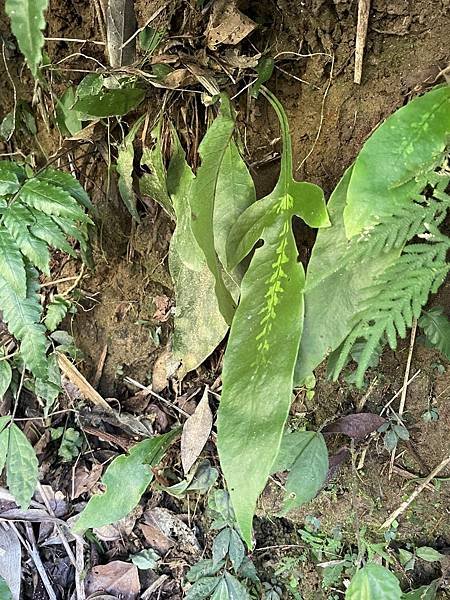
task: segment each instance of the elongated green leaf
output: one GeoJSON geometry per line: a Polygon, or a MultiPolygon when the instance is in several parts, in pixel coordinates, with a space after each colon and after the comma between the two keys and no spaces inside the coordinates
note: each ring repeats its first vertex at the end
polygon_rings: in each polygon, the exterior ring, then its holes
{"type": "Polygon", "coordinates": [[[283,139],[283,153],[280,176],[274,191],[267,197],[249,207],[240,217],[231,232],[228,247],[229,264],[231,268],[240,262],[258,240],[262,239],[264,244],[256,249],[249,267],[242,281],[240,302],[233,321],[225,356],[222,376],[223,387],[218,416],[218,448],[221,463],[243,540],[251,547],[253,516],[257,499],[265,485],[278,452],[291,401],[294,367],[302,331],[304,272],[298,256],[291,225],[295,213],[314,226],[325,226],[329,224],[322,191],[316,185],[296,182],[292,176],[292,152],[287,118],[279,102],[270,94],[269,98],[279,117],[283,139]]]}
{"type": "Polygon", "coordinates": [[[88,210],[92,210],[93,207],[89,196],[77,179],[69,173],[59,170],[53,169],[49,167],[37,176],[39,180],[44,181],[54,186],[59,187],[69,193],[72,197],[76,199],[78,203],[88,210]]]}
{"type": "Polygon", "coordinates": [[[382,255],[362,257],[354,261],[345,260],[348,250],[348,241],[345,234],[343,215],[351,172],[351,167],[345,174],[334,191],[327,206],[332,224],[330,228],[319,230],[308,266],[305,293],[305,322],[296,367],[294,380],[297,385],[307,376],[325,359],[327,355],[340,346],[353,327],[354,319],[367,297],[367,290],[378,274],[382,272],[399,257],[400,249],[395,249],[382,255]]]}
{"type": "Polygon", "coordinates": [[[209,576],[215,575],[224,565],[224,560],[216,564],[212,559],[204,559],[195,563],[189,570],[186,575],[187,581],[194,583],[200,579],[209,576]]]}
{"type": "Polygon", "coordinates": [[[12,236],[23,255],[27,257],[31,263],[48,276],[50,273],[50,254],[46,243],[36,237],[29,231],[28,224],[33,222],[33,218],[29,214],[30,211],[19,202],[14,202],[8,209],[5,214],[3,222],[11,236],[12,236]]]}
{"type": "Polygon", "coordinates": [[[117,165],[117,171],[119,175],[118,186],[120,194],[124,203],[132,217],[139,223],[140,219],[137,209],[137,199],[133,188],[134,152],[134,148],[133,144],[137,133],[146,115],[144,115],[134,123],[118,150],[117,165]]]}
{"type": "Polygon", "coordinates": [[[194,177],[186,161],[185,156],[177,135],[173,132],[172,141],[173,153],[168,170],[168,188],[176,216],[176,227],[171,241],[169,255],[169,268],[174,284],[176,310],[174,320],[174,331],[172,339],[172,347],[174,358],[182,363],[178,373],[179,377],[196,368],[208,357],[224,337],[228,327],[220,312],[217,299],[214,291],[215,285],[214,277],[208,267],[205,256],[192,233],[192,218],[190,206],[190,190],[194,177]]]}
{"type": "Polygon", "coordinates": [[[153,149],[144,148],[141,160],[141,165],[150,172],[143,175],[140,181],[140,190],[142,194],[148,196],[160,204],[161,206],[172,219],[176,218],[171,199],[167,187],[167,178],[166,171],[163,160],[163,151],[160,134],[160,125],[157,125],[152,132],[151,135],[155,143],[153,149]]]}
{"type": "Polygon", "coordinates": [[[9,387],[12,377],[12,370],[10,365],[8,361],[4,357],[0,355],[0,400],[1,400],[9,387]]]}
{"type": "Polygon", "coordinates": [[[97,96],[100,92],[103,86],[104,79],[102,75],[95,73],[90,73],[84,77],[78,85],[75,92],[77,100],[83,98],[87,96],[97,96]]]}
{"type": "Polygon", "coordinates": [[[6,464],[7,474],[7,483],[10,491],[19,505],[24,510],[28,508],[33,494],[36,488],[38,480],[38,461],[34,449],[22,431],[13,423],[9,429],[9,444],[6,464]]]}
{"type": "Polygon", "coordinates": [[[434,562],[439,561],[445,557],[443,555],[432,547],[423,546],[416,549],[416,555],[423,560],[430,562],[434,562]]]}
{"type": "Polygon", "coordinates": [[[65,91],[60,98],[56,99],[56,120],[62,135],[66,137],[73,136],[81,130],[83,126],[81,113],[73,108],[76,99],[74,86],[70,86],[65,91]]]}
{"type": "Polygon", "coordinates": [[[184,596],[185,600],[203,600],[209,597],[214,591],[218,585],[221,580],[221,577],[203,577],[194,583],[184,596]]]}
{"type": "Polygon", "coordinates": [[[303,504],[314,498],[325,482],[328,471],[328,452],[323,436],[319,433],[307,431],[285,432],[281,443],[280,451],[272,468],[272,472],[288,470],[289,474],[285,487],[287,495],[284,500],[282,514],[286,514],[290,510],[303,504]]]}
{"type": "Polygon", "coordinates": [[[85,213],[83,209],[69,193],[60,187],[35,179],[29,179],[22,187],[20,191],[20,198],[23,203],[35,208],[49,215],[54,215],[60,217],[65,217],[73,221],[87,222],[91,221],[85,213]]]}
{"type": "Polygon", "coordinates": [[[8,426],[12,418],[8,415],[6,416],[0,417],[0,476],[5,466],[8,451],[9,439],[9,428],[8,426]]]}
{"type": "Polygon", "coordinates": [[[90,499],[75,525],[74,530],[81,533],[90,528],[96,528],[116,522],[127,515],[134,509],[153,478],[151,467],[156,466],[161,460],[167,449],[178,434],[176,429],[164,435],[144,440],[131,448],[128,454],[117,457],[110,465],[102,478],[102,482],[107,489],[104,493],[95,495],[90,499]]]}
{"type": "Polygon", "coordinates": [[[422,175],[441,163],[450,133],[450,86],[443,85],[415,99],[394,113],[384,124],[380,126],[364,145],[354,165],[347,193],[347,205],[344,211],[344,218],[347,237],[352,237],[372,226],[394,213],[396,205],[412,200],[416,194],[420,193],[426,183],[422,175]]]}
{"type": "Polygon", "coordinates": [[[20,187],[19,181],[16,174],[11,166],[13,164],[6,161],[0,161],[0,196],[14,194],[20,187]]]}
{"type": "Polygon", "coordinates": [[[232,139],[226,148],[218,175],[214,208],[214,237],[217,254],[223,266],[227,269],[226,242],[232,228],[239,217],[256,199],[256,195],[254,183],[234,141],[232,139]]]}
{"type": "Polygon", "coordinates": [[[214,237],[214,206],[219,175],[226,152],[234,130],[234,120],[228,98],[223,94],[220,113],[208,130],[199,147],[199,153],[202,161],[194,181],[191,187],[190,202],[192,213],[192,231],[201,249],[205,255],[208,266],[215,279],[215,292],[218,299],[221,312],[226,322],[231,323],[235,308],[233,299],[225,284],[216,253],[214,237]]]}
{"type": "Polygon", "coordinates": [[[443,309],[439,307],[435,307],[423,312],[418,322],[419,326],[423,331],[427,341],[431,346],[435,347],[443,353],[446,358],[450,360],[450,321],[443,313],[443,309]]]}
{"type": "Polygon", "coordinates": [[[0,576],[0,600],[13,600],[12,594],[4,578],[0,576]]]}
{"type": "Polygon", "coordinates": [[[38,74],[38,68],[42,60],[42,49],[44,45],[44,37],[42,32],[45,27],[45,21],[44,14],[48,5],[48,0],[6,0],[5,5],[5,11],[11,21],[11,29],[18,42],[20,48],[35,79],[38,74]]]}
{"type": "Polygon", "coordinates": [[[346,600],[401,600],[402,595],[398,579],[386,568],[374,563],[369,563],[357,572],[352,579],[345,596],[346,600]]]}
{"type": "Polygon", "coordinates": [[[229,600],[251,600],[248,592],[242,583],[235,577],[226,571],[224,576],[227,588],[229,600]]]}
{"type": "Polygon", "coordinates": [[[26,294],[26,276],[24,263],[19,249],[15,241],[8,231],[4,228],[0,226],[0,279],[3,279],[20,298],[25,298],[26,294]]]}
{"type": "Polygon", "coordinates": [[[71,302],[65,299],[64,297],[57,295],[52,300],[48,306],[46,315],[44,321],[46,328],[51,332],[55,331],[66,315],[68,310],[71,306],[71,302]]]}
{"type": "Polygon", "coordinates": [[[130,88],[122,89],[117,89],[105,90],[97,95],[87,95],[77,100],[72,108],[91,117],[98,117],[123,116],[133,110],[144,100],[145,94],[144,90],[137,88],[130,88]]]}
{"type": "Polygon", "coordinates": [[[217,587],[216,587],[212,596],[211,595],[211,600],[229,600],[229,596],[227,584],[224,578],[222,578],[219,583],[217,587]]]}

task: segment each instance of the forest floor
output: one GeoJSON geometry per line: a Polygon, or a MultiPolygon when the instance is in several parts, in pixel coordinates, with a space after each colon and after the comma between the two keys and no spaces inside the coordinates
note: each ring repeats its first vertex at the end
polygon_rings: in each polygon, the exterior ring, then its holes
{"type": "MultiPolygon", "coordinates": [[[[261,498],[255,525],[256,544],[253,556],[260,578],[275,587],[283,598],[343,598],[345,574],[324,589],[322,564],[343,555],[356,556],[363,540],[370,544],[389,544],[394,548],[432,547],[449,556],[448,562],[432,563],[418,560],[415,569],[407,572],[397,565],[405,586],[417,587],[439,577],[450,583],[450,497],[449,468],[424,489],[412,505],[385,534],[379,527],[414,489],[416,479],[425,477],[450,453],[450,367],[438,352],[425,347],[418,338],[402,342],[396,352],[385,350],[378,365],[369,371],[367,388],[358,391],[342,377],[336,384],[327,380],[324,367],[317,371],[314,397],[299,389],[289,418],[294,425],[316,429],[338,417],[361,411],[380,414],[397,409],[406,371],[409,381],[403,418],[411,438],[400,442],[393,461],[378,433],[351,447],[348,457],[315,500],[284,518],[277,517],[278,489],[272,482],[261,498]],[[426,418],[432,408],[437,420],[426,418]]],[[[432,86],[449,61],[449,0],[373,0],[360,85],[353,83],[357,2],[342,0],[285,0],[256,2],[249,0],[238,3],[242,11],[259,26],[246,40],[229,48],[242,57],[267,49],[277,63],[269,85],[283,104],[290,122],[297,179],[317,183],[329,195],[376,125],[414,96],[432,86]]],[[[98,236],[94,249],[95,270],[84,272],[78,288],[78,312],[64,323],[81,353],[77,366],[90,383],[114,407],[162,434],[177,422],[180,410],[193,413],[206,383],[214,391],[220,389],[222,346],[201,367],[180,381],[168,381],[160,374],[171,333],[173,289],[166,261],[173,226],[155,202],[143,202],[141,224],[133,224],[118,195],[117,184],[105,165],[105,141],[101,139],[77,166],[98,212],[98,236]],[[144,386],[152,384],[165,403],[133,385],[127,377],[144,386]]],[[[155,570],[139,571],[138,589],[131,573],[111,570],[106,598],[152,598],[176,600],[183,598],[185,570],[203,556],[209,556],[212,540],[204,495],[177,499],[161,491],[150,491],[133,514],[116,527],[103,527],[84,550],[84,567],[91,578],[86,596],[93,598],[100,588],[94,567],[122,561],[148,547],[165,554],[155,570]],[[163,526],[158,509],[163,509],[171,524],[163,526]]],[[[137,440],[133,427],[73,398],[61,399],[59,413],[46,420],[27,420],[26,433],[35,446],[40,462],[40,478],[51,498],[55,514],[67,521],[99,487],[100,478],[109,461],[137,440]],[[68,460],[62,460],[50,431],[60,427],[75,428],[83,441],[68,460]]],[[[243,92],[235,102],[247,159],[260,197],[273,189],[279,170],[279,134],[276,119],[264,101],[251,99],[243,92]]],[[[88,0],[50,0],[46,37],[104,41],[95,2],[88,0]]],[[[35,529],[40,556],[58,599],[70,598],[74,588],[72,562],[48,522],[35,529]]],[[[53,89],[56,93],[71,81],[78,84],[83,74],[75,71],[93,59],[105,62],[102,46],[50,40],[45,47],[52,62],[66,67],[54,72],[53,89]]],[[[15,148],[41,164],[64,147],[56,129],[45,125],[46,104],[33,106],[39,126],[36,138],[19,137],[15,148]]],[[[160,9],[154,28],[165,29],[169,40],[183,29],[184,3],[135,0],[139,27],[160,9]]],[[[9,70],[16,83],[18,95],[31,103],[33,83],[24,73],[5,18],[1,19],[0,31],[7,42],[9,70]]],[[[23,600],[48,598],[32,560],[24,559],[23,600]]],[[[183,479],[178,455],[173,449],[166,459],[161,483],[183,479]]],[[[307,262],[315,238],[299,224],[295,232],[302,261],[307,262]]],[[[55,258],[54,281],[79,275],[80,264],[55,258]]],[[[450,313],[450,284],[448,280],[431,303],[450,313]]],[[[187,92],[173,100],[172,111],[193,110],[192,96],[187,92]]],[[[23,418],[38,418],[40,409],[31,395],[20,409],[23,418]]],[[[0,91],[2,113],[11,109],[12,90],[5,84],[0,91]]],[[[192,34],[200,38],[208,22],[207,2],[192,34]]],[[[202,456],[218,467],[216,448],[210,438],[202,456]]],[[[157,113],[163,95],[157,89],[148,106],[157,113]]],[[[192,156],[202,129],[201,122],[191,141],[192,156]]],[[[198,60],[202,57],[202,42],[196,39],[198,60]]],[[[450,598],[443,585],[439,598],[450,598]]],[[[0,512],[8,505],[0,496],[0,512]]],[[[57,286],[60,293],[70,282],[57,286]]],[[[2,153],[11,149],[0,144],[2,153]]]]}

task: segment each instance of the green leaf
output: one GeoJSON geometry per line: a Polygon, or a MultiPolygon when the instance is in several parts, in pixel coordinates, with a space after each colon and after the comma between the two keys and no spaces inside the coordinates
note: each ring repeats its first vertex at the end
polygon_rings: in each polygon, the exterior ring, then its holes
{"type": "Polygon", "coordinates": [[[48,0],[6,0],[5,5],[5,11],[11,21],[11,29],[18,42],[20,50],[25,57],[27,63],[35,79],[38,74],[38,68],[42,60],[42,49],[44,45],[44,37],[42,32],[46,25],[44,15],[48,5],[48,0]]]}
{"type": "Polygon", "coordinates": [[[3,222],[8,231],[16,243],[23,255],[27,257],[29,261],[46,275],[50,275],[50,254],[46,243],[32,235],[28,227],[28,223],[33,222],[32,216],[30,219],[30,209],[24,206],[19,202],[16,201],[9,207],[4,216],[3,222]]]}
{"type": "Polygon", "coordinates": [[[13,600],[12,594],[4,578],[0,576],[0,600],[13,600]]]}
{"type": "Polygon", "coordinates": [[[155,569],[160,558],[160,557],[156,551],[150,548],[142,551],[132,556],[131,557],[131,562],[135,565],[141,570],[155,569]]]}
{"type": "Polygon", "coordinates": [[[51,353],[48,358],[47,363],[48,366],[46,379],[35,378],[35,392],[38,397],[45,400],[44,413],[46,417],[53,406],[61,391],[61,376],[56,353],[51,353]]]}
{"type": "Polygon", "coordinates": [[[8,361],[2,356],[0,356],[0,401],[8,389],[11,382],[12,376],[12,370],[10,365],[8,361]]]}
{"type": "Polygon", "coordinates": [[[21,342],[20,351],[24,363],[32,372],[35,377],[46,379],[48,366],[46,356],[46,351],[48,343],[45,334],[45,327],[40,323],[41,313],[40,297],[37,292],[39,288],[38,273],[27,265],[27,290],[25,298],[19,297],[9,285],[0,279],[0,306],[3,312],[3,319],[7,323],[9,331],[21,342]]]}
{"type": "Polygon", "coordinates": [[[70,174],[64,171],[53,169],[49,167],[37,176],[38,179],[57,187],[61,188],[72,196],[80,204],[87,210],[92,210],[93,207],[89,196],[77,179],[70,174]]]}
{"type": "Polygon", "coordinates": [[[265,485],[278,452],[291,401],[294,367],[302,331],[304,274],[298,255],[291,224],[294,214],[301,216],[309,225],[320,226],[329,225],[322,191],[316,185],[296,182],[292,176],[292,152],[287,118],[280,104],[273,96],[268,95],[280,121],[283,139],[283,152],[280,176],[276,187],[270,195],[250,206],[240,217],[231,231],[227,245],[228,263],[231,269],[244,258],[260,238],[265,243],[256,249],[241,286],[241,299],[233,321],[224,360],[222,377],[223,387],[218,416],[218,445],[220,460],[242,536],[247,545],[251,546],[252,521],[257,499],[265,485]]]}
{"type": "Polygon", "coordinates": [[[423,560],[427,562],[435,562],[439,561],[445,557],[442,554],[433,548],[428,546],[424,546],[416,549],[416,555],[423,560]]]}
{"type": "Polygon", "coordinates": [[[162,40],[166,32],[167,31],[159,31],[155,29],[148,24],[139,34],[139,42],[142,49],[146,51],[148,55],[152,55],[162,40]]]}
{"type": "Polygon", "coordinates": [[[206,577],[214,575],[225,565],[224,561],[216,563],[211,559],[203,559],[194,564],[189,570],[186,575],[187,581],[194,583],[200,579],[206,577]]]}
{"type": "Polygon", "coordinates": [[[199,152],[201,159],[201,165],[192,184],[189,203],[192,211],[192,220],[191,225],[192,231],[198,243],[206,258],[207,264],[215,280],[215,292],[218,299],[220,310],[226,322],[231,323],[235,308],[233,299],[225,284],[215,249],[214,232],[214,207],[218,180],[224,158],[234,130],[234,118],[228,98],[222,94],[220,113],[209,128],[199,147],[199,152]]]}
{"type": "Polygon", "coordinates": [[[0,226],[0,279],[3,279],[20,298],[25,298],[26,294],[26,275],[25,268],[21,253],[17,246],[15,241],[8,231],[4,228],[0,226]]]}
{"type": "Polygon", "coordinates": [[[14,133],[16,126],[16,116],[14,110],[6,114],[3,119],[0,125],[0,138],[5,141],[9,141],[14,133]]]}
{"type": "Polygon", "coordinates": [[[209,597],[213,593],[215,589],[218,585],[221,580],[221,577],[204,577],[195,582],[192,586],[187,592],[184,597],[185,600],[202,600],[209,597]]]}
{"type": "Polygon", "coordinates": [[[35,179],[29,179],[22,187],[20,191],[20,199],[26,204],[48,215],[53,215],[67,218],[73,221],[78,221],[85,222],[90,220],[78,203],[69,193],[60,187],[35,179]]]}
{"type": "Polygon", "coordinates": [[[77,100],[74,105],[74,109],[91,117],[100,117],[102,118],[114,116],[123,116],[136,108],[144,100],[145,94],[144,90],[137,88],[118,89],[106,90],[99,94],[87,95],[77,100]]]}
{"type": "Polygon", "coordinates": [[[441,163],[450,133],[450,87],[446,85],[436,88],[415,99],[389,117],[368,139],[355,162],[347,194],[347,204],[344,211],[344,220],[347,237],[350,238],[395,213],[395,208],[422,191],[424,184],[423,174],[432,170],[441,163]]]}
{"type": "Polygon", "coordinates": [[[174,330],[172,340],[172,349],[175,360],[182,364],[177,374],[180,378],[186,373],[198,367],[213,351],[223,338],[228,328],[220,312],[214,289],[215,279],[208,267],[205,256],[192,233],[192,216],[190,207],[191,187],[194,177],[186,161],[184,153],[177,135],[173,130],[172,135],[173,154],[168,168],[167,185],[176,216],[176,227],[171,240],[169,254],[169,268],[175,290],[175,303],[174,330]]]}
{"type": "Polygon", "coordinates": [[[230,534],[229,547],[228,553],[234,570],[237,572],[241,566],[243,559],[244,561],[245,551],[244,545],[238,533],[233,529],[232,529],[230,534]]]}
{"type": "Polygon", "coordinates": [[[251,95],[253,98],[257,98],[259,94],[262,85],[268,81],[272,76],[275,64],[273,58],[269,57],[262,57],[259,61],[257,66],[255,70],[258,74],[258,77],[251,89],[251,95]]]}
{"type": "Polygon", "coordinates": [[[6,463],[7,475],[7,483],[9,490],[14,497],[18,505],[25,511],[29,506],[38,481],[38,461],[34,449],[22,431],[13,423],[9,429],[9,442],[7,459],[6,463]]]}
{"type": "Polygon", "coordinates": [[[215,198],[214,211],[214,234],[215,246],[218,257],[225,269],[227,269],[226,242],[233,225],[244,211],[256,201],[255,187],[251,176],[244,162],[234,141],[231,140],[226,148],[218,175],[215,198]]]}
{"type": "MultiPolygon", "coordinates": [[[[72,247],[68,242],[65,235],[54,219],[40,212],[35,212],[35,224],[30,226],[31,233],[36,237],[47,242],[47,244],[68,254],[75,257],[76,253],[72,247]]],[[[78,234],[82,233],[78,229],[78,234]]]]}
{"type": "Polygon", "coordinates": [[[225,580],[227,587],[229,600],[251,600],[247,590],[242,583],[240,583],[238,579],[229,573],[225,571],[225,580]]]}
{"type": "Polygon", "coordinates": [[[145,117],[145,114],[135,122],[119,147],[117,161],[117,171],[119,175],[118,185],[119,191],[123,201],[131,216],[139,223],[140,219],[137,209],[137,199],[133,187],[134,155],[134,148],[133,144],[137,133],[145,117]]]}
{"type": "Polygon", "coordinates": [[[272,472],[290,470],[285,487],[287,494],[283,504],[282,515],[314,498],[325,482],[329,467],[328,460],[328,451],[323,436],[319,433],[308,431],[299,431],[295,432],[286,432],[283,437],[278,456],[272,468],[272,472]]]}
{"type": "Polygon", "coordinates": [[[7,457],[9,441],[9,427],[7,427],[11,421],[11,417],[8,415],[0,418],[0,476],[5,466],[7,457]]]}
{"type": "Polygon", "coordinates": [[[213,545],[212,551],[213,559],[214,563],[216,564],[222,561],[228,553],[230,541],[231,529],[226,527],[218,534],[214,540],[213,545]]]}
{"type": "Polygon", "coordinates": [[[443,314],[443,309],[440,307],[434,307],[422,312],[422,314],[418,322],[419,327],[423,330],[427,341],[429,345],[438,349],[446,358],[450,360],[450,322],[447,317],[443,314]]]}
{"type": "Polygon", "coordinates": [[[94,73],[90,73],[84,77],[78,85],[76,89],[75,95],[78,100],[87,96],[95,96],[99,94],[103,86],[103,76],[99,74],[94,73]]]}
{"type": "Polygon", "coordinates": [[[6,195],[13,194],[19,190],[20,186],[19,181],[15,172],[11,165],[13,165],[7,161],[0,161],[0,196],[6,195]]]}
{"type": "Polygon", "coordinates": [[[398,579],[386,568],[374,563],[369,563],[354,575],[348,588],[345,596],[346,600],[401,600],[402,595],[398,579]]]}
{"type": "Polygon", "coordinates": [[[402,600],[435,600],[437,597],[437,591],[439,587],[440,580],[439,579],[432,582],[431,584],[422,586],[419,588],[411,591],[402,595],[402,600]]]}
{"type": "Polygon", "coordinates": [[[76,100],[75,91],[75,87],[71,86],[65,90],[65,91],[60,98],[56,99],[56,120],[62,135],[66,137],[73,136],[81,130],[83,126],[81,113],[73,108],[76,100]]]}
{"type": "Polygon", "coordinates": [[[118,521],[129,514],[138,504],[143,494],[153,479],[153,474],[151,467],[156,466],[162,459],[167,449],[178,434],[177,429],[163,435],[144,440],[131,448],[128,454],[121,455],[112,461],[101,480],[106,489],[105,493],[93,495],[74,526],[74,531],[83,532],[88,529],[101,527],[118,521]]]}
{"type": "Polygon", "coordinates": [[[229,600],[228,586],[224,578],[222,578],[219,583],[217,587],[216,587],[212,596],[211,595],[211,600],[229,600]]]}
{"type": "Polygon", "coordinates": [[[68,310],[71,306],[71,302],[67,300],[62,296],[56,295],[52,300],[47,307],[46,317],[45,315],[44,323],[47,329],[51,332],[55,331],[66,315],[68,310]]]}
{"type": "Polygon", "coordinates": [[[150,134],[155,143],[152,149],[145,147],[142,152],[141,165],[150,172],[143,175],[140,181],[140,188],[141,194],[148,196],[160,204],[160,205],[173,220],[175,215],[170,196],[168,192],[166,171],[163,160],[163,151],[161,143],[160,128],[159,123],[150,134]]]}

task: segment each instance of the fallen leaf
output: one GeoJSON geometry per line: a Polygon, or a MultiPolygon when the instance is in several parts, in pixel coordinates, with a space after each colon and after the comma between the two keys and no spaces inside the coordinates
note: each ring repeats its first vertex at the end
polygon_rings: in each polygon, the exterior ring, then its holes
{"type": "Polygon", "coordinates": [[[20,600],[21,572],[21,549],[20,542],[15,533],[8,524],[0,523],[0,575],[6,582],[11,592],[12,600],[20,600]]]}
{"type": "Polygon", "coordinates": [[[156,392],[160,392],[167,387],[169,379],[174,375],[179,365],[179,360],[175,361],[172,352],[166,348],[160,355],[155,362],[152,373],[152,389],[156,392]]]}
{"type": "Polygon", "coordinates": [[[213,50],[220,44],[236,45],[253,31],[258,26],[255,22],[245,15],[238,9],[235,1],[225,0],[216,0],[213,7],[206,32],[207,47],[213,50]]]}
{"type": "Polygon", "coordinates": [[[153,301],[155,308],[155,312],[153,315],[153,319],[159,322],[165,322],[169,319],[170,315],[170,299],[165,295],[154,296],[153,301]]]}
{"type": "Polygon", "coordinates": [[[77,467],[74,478],[74,485],[72,499],[73,500],[85,493],[92,490],[93,486],[99,481],[103,471],[103,465],[99,463],[92,466],[91,470],[88,470],[86,466],[77,467]]]}
{"type": "Polygon", "coordinates": [[[137,26],[133,0],[109,0],[107,8],[107,48],[111,67],[119,67],[133,63],[135,59],[136,43],[136,36],[129,43],[125,43],[134,35],[137,26]]]}
{"type": "Polygon", "coordinates": [[[159,507],[156,507],[145,512],[145,521],[173,543],[177,542],[177,549],[198,557],[202,549],[196,537],[189,527],[176,515],[167,509],[159,507]]]}
{"type": "Polygon", "coordinates": [[[329,456],[329,467],[328,472],[326,478],[326,482],[328,482],[334,478],[339,471],[340,467],[350,454],[349,448],[343,447],[338,450],[335,454],[329,456]]]}
{"type": "Polygon", "coordinates": [[[385,421],[385,419],[376,414],[368,413],[358,413],[345,416],[336,420],[323,428],[322,432],[327,434],[336,433],[341,433],[355,440],[360,440],[378,429],[385,421]]]}
{"type": "Polygon", "coordinates": [[[162,555],[166,554],[169,550],[173,547],[174,543],[171,539],[164,535],[158,528],[153,525],[146,523],[140,524],[140,528],[142,532],[148,545],[162,555]]]}
{"type": "Polygon", "coordinates": [[[207,441],[212,429],[213,418],[208,399],[208,388],[205,388],[202,398],[193,414],[185,422],[181,438],[181,460],[183,468],[185,474],[187,474],[201,453],[207,441]]]}
{"type": "Polygon", "coordinates": [[[127,538],[132,532],[137,519],[143,511],[139,505],[133,512],[115,523],[92,529],[96,536],[102,541],[109,542],[127,538]]]}
{"type": "Polygon", "coordinates": [[[140,592],[140,584],[137,567],[133,564],[121,561],[113,561],[105,565],[99,565],[91,569],[86,578],[86,594],[93,594],[96,592],[104,592],[115,595],[123,600],[136,600],[140,592]]]}

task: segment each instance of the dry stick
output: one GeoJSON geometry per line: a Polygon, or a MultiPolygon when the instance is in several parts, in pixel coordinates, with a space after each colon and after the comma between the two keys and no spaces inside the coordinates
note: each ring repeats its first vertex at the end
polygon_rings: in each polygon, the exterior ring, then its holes
{"type": "Polygon", "coordinates": [[[429,475],[414,491],[407,500],[400,505],[386,520],[381,526],[381,528],[389,528],[394,521],[407,510],[407,509],[417,497],[428,485],[450,462],[450,456],[446,457],[429,475]]]}
{"type": "MultiPolygon", "coordinates": [[[[416,335],[417,327],[417,319],[414,319],[412,326],[408,356],[404,376],[402,390],[398,414],[400,422],[403,415],[408,387],[408,383],[411,366],[412,357],[416,335]]],[[[393,468],[395,460],[396,454],[396,447],[394,447],[392,451],[391,456],[389,472],[389,479],[392,479],[393,468]]]]}
{"type": "Polygon", "coordinates": [[[367,33],[370,9],[370,0],[359,0],[358,7],[358,17],[356,39],[355,56],[355,60],[354,83],[361,84],[363,59],[367,33]]]}

